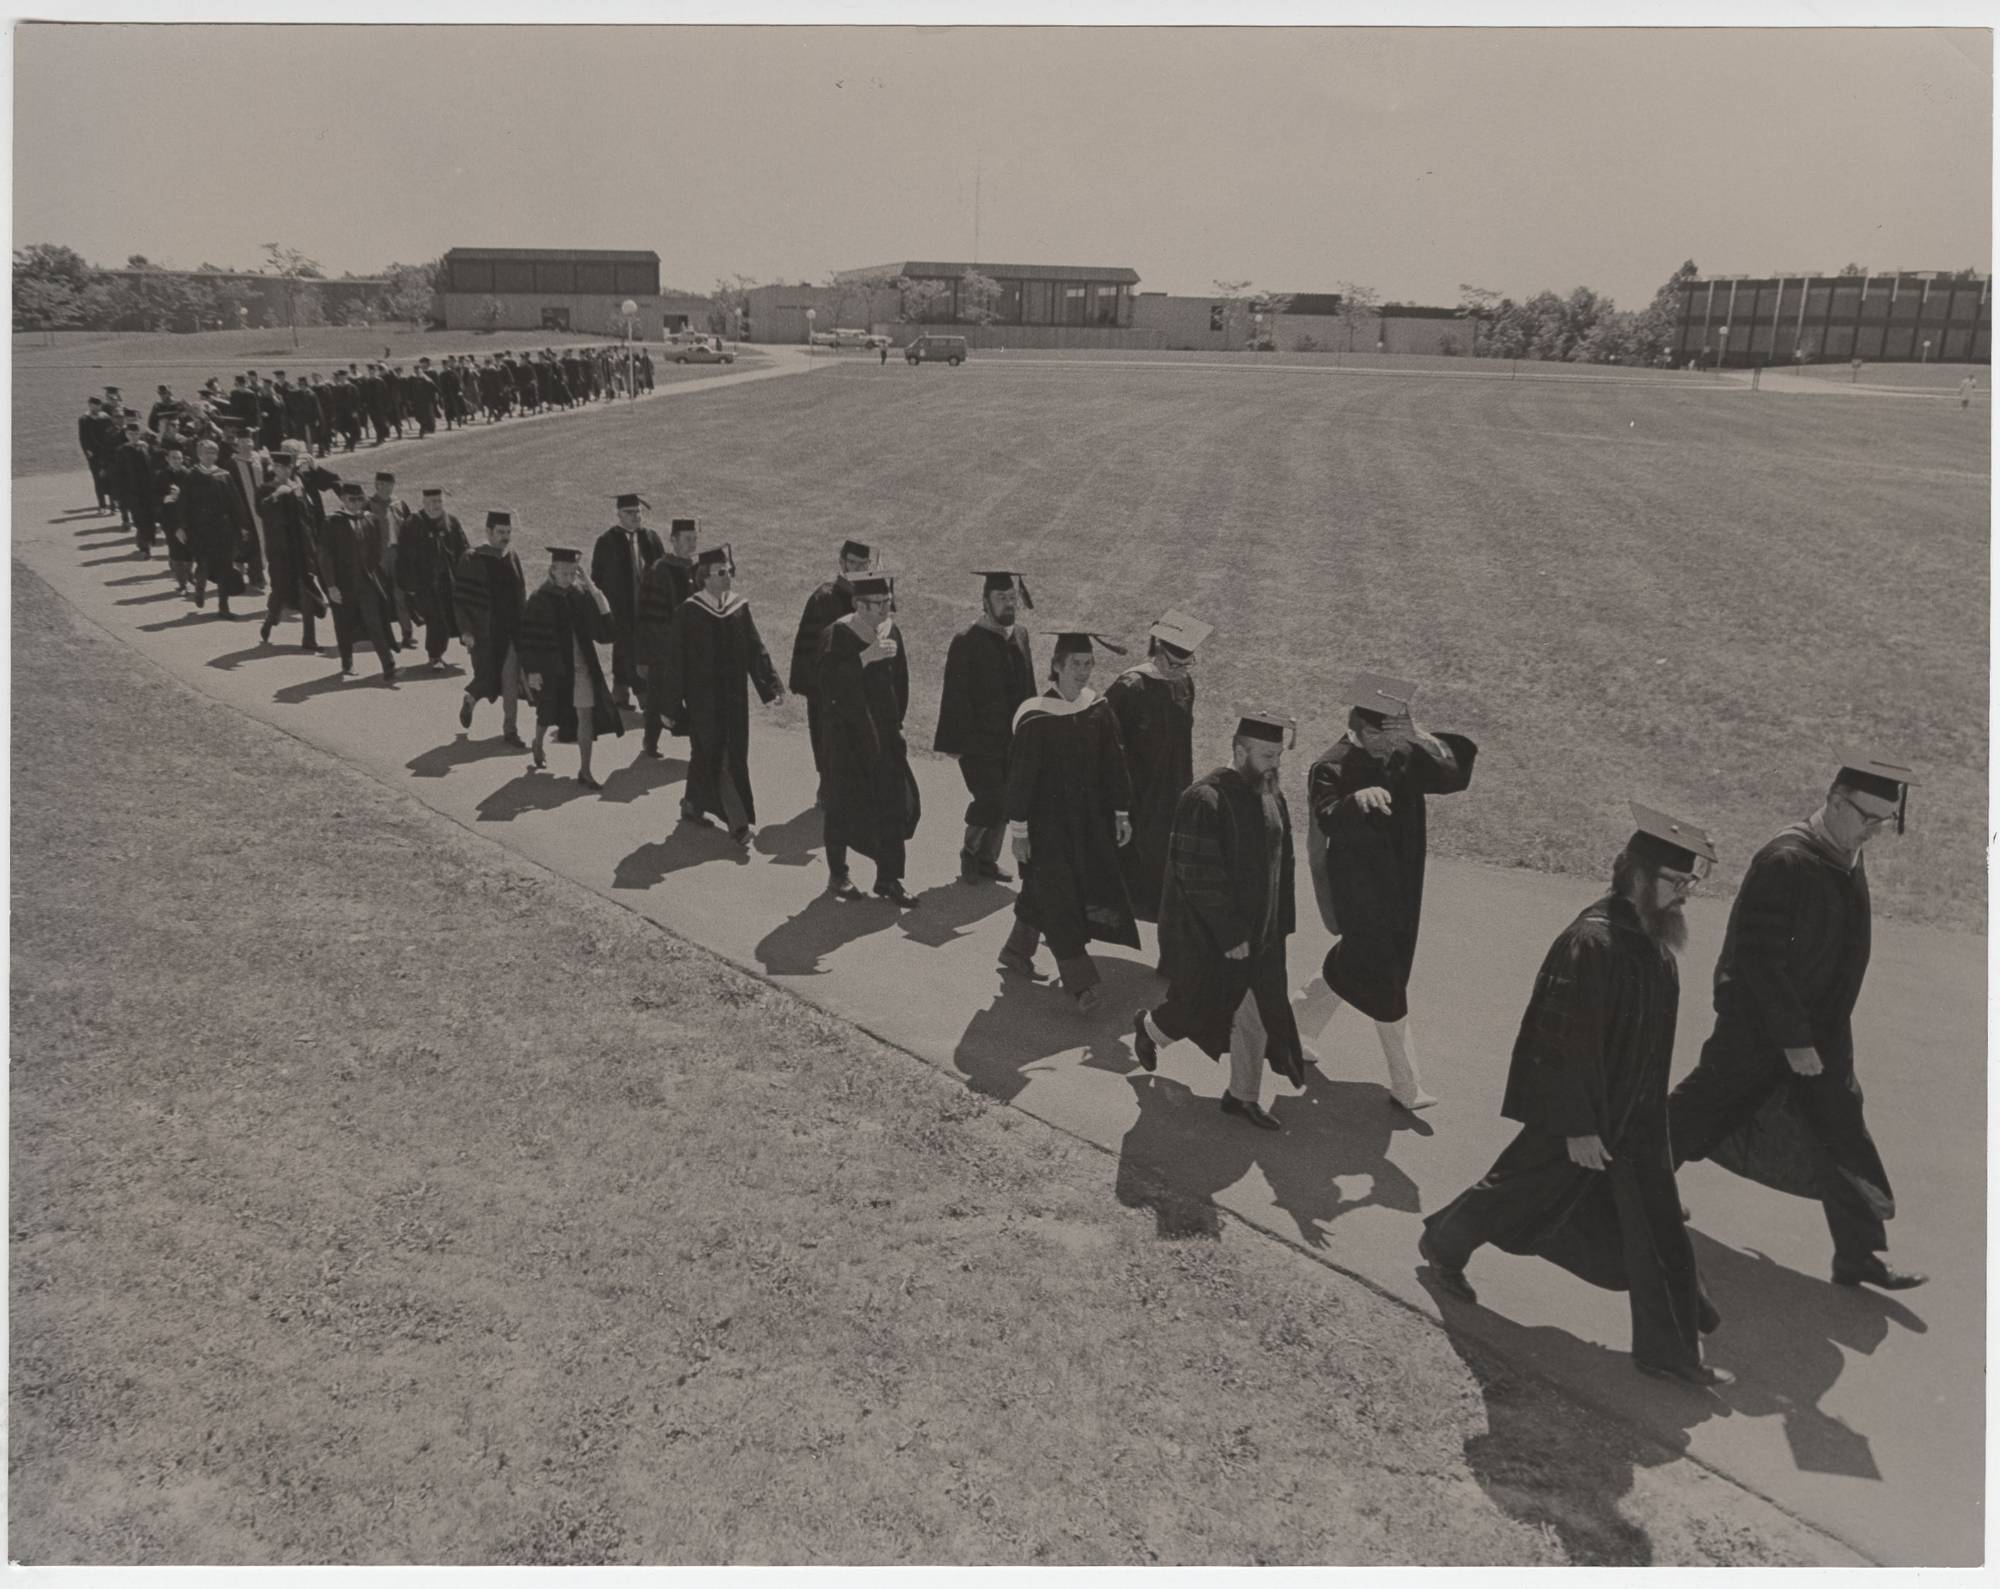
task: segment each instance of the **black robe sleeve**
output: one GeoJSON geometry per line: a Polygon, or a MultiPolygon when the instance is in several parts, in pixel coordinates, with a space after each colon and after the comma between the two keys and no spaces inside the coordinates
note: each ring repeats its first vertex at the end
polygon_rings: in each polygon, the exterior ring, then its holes
{"type": "Polygon", "coordinates": [[[948,648],[933,745],[938,753],[956,756],[963,753],[970,720],[969,638],[966,633],[953,636],[948,648]]]}
{"type": "Polygon", "coordinates": [[[1563,1137],[1595,1135],[1607,1139],[1605,1066],[1610,1028],[1608,947],[1595,932],[1574,925],[1551,948],[1541,967],[1517,1043],[1501,1114],[1540,1131],[1563,1137]]]}
{"type": "Polygon", "coordinates": [[[783,686],[747,605],[740,609],[745,634],[746,654],[749,676],[761,699],[767,705],[773,703],[783,691],[783,686]]]}
{"type": "Polygon", "coordinates": [[[565,672],[561,651],[564,630],[557,603],[563,592],[544,587],[529,597],[524,611],[518,647],[521,669],[524,674],[541,675],[546,682],[565,672]]]}
{"type": "Polygon", "coordinates": [[[1804,896],[1803,880],[1793,875],[1794,867],[1809,867],[1812,863],[1780,849],[1759,854],[1745,875],[1735,908],[1737,934],[1730,978],[1732,1001],[1749,1015],[1765,1039],[1781,1048],[1813,1047],[1815,1041],[1811,1016],[1792,978],[1789,964],[1797,925],[1795,918],[1798,903],[1804,896]]]}
{"type": "Polygon", "coordinates": [[[1449,794],[1463,791],[1470,783],[1477,747],[1469,738],[1453,733],[1432,734],[1444,752],[1443,756],[1436,756],[1420,743],[1411,748],[1406,774],[1413,787],[1422,794],[1449,794]]]}

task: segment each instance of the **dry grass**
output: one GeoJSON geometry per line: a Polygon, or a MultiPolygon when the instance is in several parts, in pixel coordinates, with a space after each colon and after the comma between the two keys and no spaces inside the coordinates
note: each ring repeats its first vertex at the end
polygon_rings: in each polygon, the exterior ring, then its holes
{"type": "Polygon", "coordinates": [[[1781,1562],[1821,1559],[1822,1541],[1630,1434],[1454,1349],[1437,1329],[1293,1252],[1231,1225],[1219,1241],[1159,1241],[1150,1212],[1117,1206],[1105,1157],[974,1094],[280,736],[200,700],[72,623],[19,564],[14,581],[10,1555],[27,1563],[376,1561],[1781,1562]]]}

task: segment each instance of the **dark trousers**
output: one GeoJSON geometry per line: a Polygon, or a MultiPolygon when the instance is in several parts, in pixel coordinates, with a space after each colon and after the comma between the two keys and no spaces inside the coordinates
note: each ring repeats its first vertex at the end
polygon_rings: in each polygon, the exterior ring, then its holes
{"type": "Polygon", "coordinates": [[[110,471],[107,465],[95,455],[86,453],[86,460],[91,476],[98,509],[104,509],[113,505],[110,484],[110,471]]]}
{"type": "Polygon", "coordinates": [[[408,610],[423,626],[426,655],[432,661],[441,660],[455,633],[450,622],[450,610],[446,601],[438,594],[416,591],[405,593],[408,610]]]}
{"type": "Polygon", "coordinates": [[[332,609],[336,639],[343,669],[352,669],[356,636],[364,631],[379,658],[385,674],[393,673],[395,668],[387,613],[384,604],[372,589],[363,588],[356,602],[335,604],[332,609]]]}
{"type": "MultiPolygon", "coordinates": [[[[1070,952],[1064,953],[1051,939],[1050,948],[1055,956],[1059,975],[1065,991],[1077,997],[1103,980],[1082,942],[1066,945],[1070,952]]],[[[1004,949],[1031,963],[1044,936],[1040,930],[1017,915],[1004,949]]]]}
{"type": "Polygon", "coordinates": [[[622,699],[639,687],[636,669],[639,658],[639,650],[631,623],[622,623],[614,617],[614,635],[612,647],[613,668],[612,683],[615,698],[622,699]]]}
{"type": "MultiPolygon", "coordinates": [[[[309,600],[300,610],[302,625],[302,646],[308,650],[316,649],[316,620],[309,600]]],[[[281,594],[274,588],[268,597],[266,627],[274,627],[282,620],[286,604],[281,594]]]]}
{"type": "Polygon", "coordinates": [[[961,776],[972,798],[965,812],[966,834],[962,850],[962,859],[997,863],[1003,847],[1006,823],[1005,800],[1007,765],[1005,757],[967,754],[959,757],[961,776]]]}
{"type": "Polygon", "coordinates": [[[377,445],[388,440],[391,426],[390,417],[385,411],[377,409],[370,414],[377,445]]]}
{"type": "MultiPolygon", "coordinates": [[[[1676,1165],[1707,1156],[1713,1147],[1761,1109],[1777,1089],[1788,1085],[1793,1073],[1779,1048],[1760,1053],[1735,1052],[1727,1063],[1707,1057],[1675,1087],[1669,1098],[1670,1126],[1676,1165]]],[[[1818,1195],[1834,1247],[1834,1267],[1844,1269],[1864,1266],[1889,1247],[1885,1223],[1864,1195],[1840,1170],[1829,1155],[1822,1155],[1818,1195]]],[[[1829,1067],[1800,1090],[1809,1094],[1846,1086],[1847,1068],[1829,1067]]],[[[1810,1121],[1811,1108],[1802,1108],[1810,1121]]]]}

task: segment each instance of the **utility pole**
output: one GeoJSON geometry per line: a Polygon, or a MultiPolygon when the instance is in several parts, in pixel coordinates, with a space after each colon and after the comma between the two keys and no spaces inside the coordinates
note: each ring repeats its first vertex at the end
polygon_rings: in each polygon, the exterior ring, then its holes
{"type": "Polygon", "coordinates": [[[976,150],[975,171],[975,220],[972,262],[976,268],[979,263],[981,236],[981,209],[983,174],[983,152],[976,150]]]}

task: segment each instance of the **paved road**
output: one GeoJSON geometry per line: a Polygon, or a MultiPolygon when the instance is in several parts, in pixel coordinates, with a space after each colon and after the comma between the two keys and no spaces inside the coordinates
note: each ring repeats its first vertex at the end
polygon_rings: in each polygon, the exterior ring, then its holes
{"type": "MultiPolygon", "coordinates": [[[[826,899],[809,753],[802,735],[755,726],[752,773],[766,824],[745,856],[716,831],[675,825],[682,761],[642,761],[635,732],[602,748],[600,796],[573,782],[574,748],[553,746],[547,774],[497,744],[497,706],[482,706],[476,739],[457,731],[460,678],[414,674],[393,694],[366,676],[343,684],[329,658],[258,646],[254,617],[226,624],[179,601],[162,564],[131,559],[127,542],[91,513],[83,475],[15,481],[16,553],[89,618],[200,692],[319,747],[443,813],[1117,1156],[1107,1189],[1178,1231],[1212,1225],[1223,1209],[1435,1317],[1413,1257],[1418,1218],[1477,1177],[1511,1133],[1496,1114],[1512,1034],[1543,949],[1595,890],[1585,882],[1448,862],[1434,867],[1413,1001],[1438,1109],[1415,1122],[1389,1109],[1373,1033],[1348,1013],[1328,1034],[1327,1075],[1301,1094],[1270,1080],[1266,1099],[1287,1129],[1267,1136],[1219,1116],[1220,1069],[1184,1046],[1168,1052],[1156,1077],[1136,1070],[1126,1034],[1131,1008],[1159,996],[1150,953],[1106,956],[1108,1001],[1098,1019],[1081,1021],[1054,989],[999,978],[993,958],[1008,925],[1011,891],[955,882],[963,789],[950,762],[919,762],[926,817],[910,859],[920,910],[826,899]]],[[[1827,1240],[1816,1209],[1697,1165],[1682,1179],[1710,1286],[1728,1321],[1710,1351],[1741,1383],[1717,1398],[1642,1380],[1629,1369],[1624,1303],[1540,1263],[1483,1252],[1472,1265],[1483,1306],[1447,1309],[1445,1328],[1491,1345],[1885,1564],[1974,1565],[1982,1553],[1985,1127],[1983,939],[1884,923],[1856,1024],[1874,1127],[1899,1191],[1894,1256],[1937,1277],[1901,1299],[1826,1283],[1827,1240]]],[[[1706,1032],[1705,980],[1724,925],[1722,902],[1695,903],[1678,1061],[1685,1069],[1706,1032]]],[[[1316,924],[1293,943],[1294,977],[1302,978],[1327,946],[1316,924]]],[[[767,639],[788,641],[794,613],[763,614],[767,639]]],[[[755,371],[671,390],[674,396],[779,372],[755,371]]]]}

